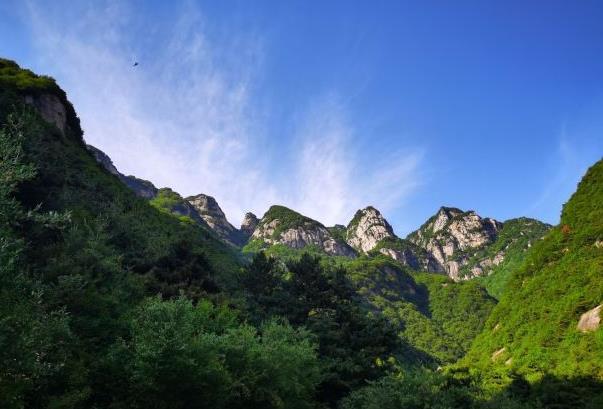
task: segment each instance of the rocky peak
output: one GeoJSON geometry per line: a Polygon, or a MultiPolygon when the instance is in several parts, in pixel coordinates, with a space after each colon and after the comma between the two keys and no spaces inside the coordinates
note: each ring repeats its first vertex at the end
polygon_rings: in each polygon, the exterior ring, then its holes
{"type": "Polygon", "coordinates": [[[185,200],[192,205],[199,215],[210,227],[218,236],[232,243],[237,245],[241,244],[241,236],[238,230],[228,222],[224,213],[215,199],[211,196],[204,194],[198,194],[198,195],[187,197],[185,200]]]}
{"type": "Polygon", "coordinates": [[[408,236],[408,240],[430,253],[448,275],[456,280],[462,278],[458,275],[461,267],[465,265],[476,251],[494,242],[503,224],[491,218],[483,218],[473,211],[463,211],[457,208],[443,207],[420,228],[408,236]]]}
{"type": "Polygon", "coordinates": [[[307,246],[314,246],[330,255],[354,257],[356,252],[344,242],[336,239],[325,226],[318,222],[283,206],[272,206],[266,213],[259,222],[252,236],[252,240],[260,240],[270,245],[278,244],[282,244],[295,249],[301,249],[307,246]]]}
{"type": "Polygon", "coordinates": [[[255,214],[249,212],[245,214],[245,215],[240,228],[241,233],[247,238],[251,237],[256,228],[260,221],[255,214]]]}
{"type": "Polygon", "coordinates": [[[441,230],[446,226],[449,221],[463,213],[463,211],[457,208],[447,207],[441,207],[438,211],[436,215],[434,220],[433,220],[431,228],[434,233],[441,230]]]}
{"type": "Polygon", "coordinates": [[[385,238],[391,238],[395,237],[393,230],[391,226],[378,210],[371,206],[357,211],[354,217],[347,227],[346,236],[348,244],[357,250],[366,253],[375,248],[378,243],[385,238]]]}

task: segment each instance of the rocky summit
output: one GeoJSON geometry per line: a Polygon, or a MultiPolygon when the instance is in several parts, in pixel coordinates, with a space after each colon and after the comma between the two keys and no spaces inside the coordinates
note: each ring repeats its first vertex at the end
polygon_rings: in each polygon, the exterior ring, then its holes
{"type": "Polygon", "coordinates": [[[248,240],[252,235],[260,221],[255,214],[249,212],[245,214],[245,215],[240,227],[240,231],[245,240],[248,240]]]}
{"type": "Polygon", "coordinates": [[[460,268],[466,264],[474,251],[494,242],[499,231],[502,227],[502,223],[490,218],[483,218],[473,211],[463,211],[457,208],[441,207],[438,212],[417,230],[406,238],[413,243],[429,252],[451,278],[457,280],[461,278],[459,274],[460,268]]]}
{"type": "Polygon", "coordinates": [[[216,234],[221,238],[233,244],[238,245],[242,244],[244,239],[239,230],[229,223],[224,213],[215,199],[211,196],[204,194],[198,194],[198,195],[187,197],[185,200],[193,206],[199,215],[216,234]]]}
{"type": "Polygon", "coordinates": [[[252,236],[252,240],[258,240],[270,245],[281,244],[294,249],[301,249],[309,246],[313,246],[327,254],[332,255],[354,257],[356,252],[346,243],[336,239],[325,226],[318,222],[283,206],[272,206],[261,219],[252,236]]]}
{"type": "Polygon", "coordinates": [[[349,245],[358,251],[366,253],[373,249],[382,239],[387,238],[395,237],[393,230],[391,226],[378,210],[371,206],[357,211],[354,217],[348,225],[346,232],[346,240],[349,245]]]}

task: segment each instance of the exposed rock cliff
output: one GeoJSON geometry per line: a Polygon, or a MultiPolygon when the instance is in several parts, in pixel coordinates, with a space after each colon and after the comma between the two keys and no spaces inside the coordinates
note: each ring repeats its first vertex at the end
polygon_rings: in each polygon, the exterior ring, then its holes
{"type": "Polygon", "coordinates": [[[346,235],[347,243],[352,247],[359,251],[366,253],[373,249],[382,239],[395,237],[392,227],[385,219],[378,210],[371,206],[358,210],[353,218],[348,225],[346,235]]]}
{"type": "Polygon", "coordinates": [[[224,213],[214,198],[204,194],[198,194],[198,195],[187,197],[185,200],[193,206],[199,215],[219,237],[235,245],[240,245],[244,242],[243,237],[239,231],[228,222],[224,213]]]}
{"type": "Polygon", "coordinates": [[[29,95],[25,96],[25,102],[30,105],[34,106],[44,120],[55,125],[63,134],[65,134],[67,123],[67,110],[65,106],[57,96],[52,94],[43,94],[36,96],[29,95]]]}
{"type": "Polygon", "coordinates": [[[407,240],[396,237],[389,237],[380,241],[369,254],[374,254],[377,252],[388,256],[402,264],[414,270],[421,271],[439,273],[444,273],[445,271],[442,265],[428,252],[424,249],[407,240]]]}
{"type": "Polygon", "coordinates": [[[249,212],[245,214],[245,215],[240,227],[240,231],[246,242],[250,237],[251,237],[256,228],[259,223],[259,220],[255,214],[249,212]]]}
{"type": "Polygon", "coordinates": [[[355,251],[344,242],[339,241],[334,238],[326,227],[320,223],[283,206],[272,206],[261,219],[252,236],[252,240],[260,240],[270,245],[277,244],[282,244],[295,249],[299,249],[309,246],[314,246],[319,249],[330,255],[346,256],[351,257],[355,256],[355,251]]]}
{"type": "Polygon", "coordinates": [[[473,211],[462,211],[456,208],[442,207],[438,212],[416,231],[410,234],[407,239],[431,254],[449,276],[456,280],[463,278],[459,273],[461,269],[476,251],[494,242],[499,231],[502,227],[502,223],[490,218],[482,218],[473,211]]]}

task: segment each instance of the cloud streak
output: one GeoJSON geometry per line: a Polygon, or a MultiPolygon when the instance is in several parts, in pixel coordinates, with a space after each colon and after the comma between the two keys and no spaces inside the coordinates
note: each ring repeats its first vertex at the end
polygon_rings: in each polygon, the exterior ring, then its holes
{"type": "Polygon", "coordinates": [[[264,59],[261,36],[254,33],[231,33],[226,36],[214,36],[200,9],[191,3],[184,3],[163,27],[148,28],[128,5],[110,1],[75,10],[74,15],[64,16],[59,3],[26,2],[24,17],[30,27],[41,66],[48,70],[67,91],[79,114],[87,141],[108,153],[122,172],[147,179],[159,186],[170,186],[184,195],[203,192],[215,196],[231,221],[236,224],[247,210],[262,214],[271,204],[282,203],[327,224],[346,223],[357,208],[373,204],[386,212],[395,210],[417,186],[421,152],[395,152],[378,163],[364,163],[354,144],[356,128],[335,93],[325,97],[317,96],[311,106],[304,108],[292,137],[289,161],[282,160],[282,154],[265,148],[270,136],[270,118],[263,115],[256,103],[264,59]],[[138,55],[141,59],[139,68],[130,66],[138,55]],[[65,25],[65,19],[76,23],[65,25]]]}

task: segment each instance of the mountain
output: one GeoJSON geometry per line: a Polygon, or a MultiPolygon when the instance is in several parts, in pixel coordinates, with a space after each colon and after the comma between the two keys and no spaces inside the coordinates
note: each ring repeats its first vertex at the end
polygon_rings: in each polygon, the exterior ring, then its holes
{"type": "Polygon", "coordinates": [[[407,239],[430,253],[443,268],[447,275],[456,280],[461,278],[459,271],[461,266],[465,265],[472,252],[494,242],[498,231],[502,228],[502,223],[490,218],[482,218],[473,211],[462,211],[456,208],[443,207],[416,231],[408,235],[407,239]]]}
{"type": "Polygon", "coordinates": [[[379,241],[385,238],[391,238],[395,237],[392,227],[385,219],[378,210],[371,206],[358,210],[348,225],[346,232],[346,240],[349,245],[360,252],[366,253],[373,249],[379,241]]]}
{"type": "MultiPolygon", "coordinates": [[[[326,254],[352,257],[356,254],[374,257],[380,254],[385,255],[413,270],[447,275],[456,281],[479,277],[493,295],[499,297],[512,270],[522,261],[525,251],[551,227],[539,221],[526,218],[512,219],[504,223],[490,218],[483,218],[473,211],[463,211],[457,208],[443,207],[417,230],[404,239],[396,236],[391,226],[378,209],[371,206],[358,210],[347,226],[337,225],[326,228],[318,222],[281,206],[273,206],[259,222],[246,250],[255,251],[271,246],[280,245],[293,249],[315,249],[326,254]]],[[[278,252],[284,254],[284,248],[278,252]]]]}
{"type": "Polygon", "coordinates": [[[355,251],[346,243],[336,239],[333,236],[325,226],[318,222],[283,206],[274,205],[270,207],[261,219],[251,237],[250,246],[277,245],[282,245],[294,249],[302,249],[308,247],[312,247],[329,255],[355,257],[355,251]]]}
{"type": "Polygon", "coordinates": [[[204,194],[198,194],[198,195],[187,197],[185,200],[196,210],[198,214],[218,236],[234,245],[243,245],[246,241],[244,234],[229,223],[224,213],[214,198],[204,194]]]}
{"type": "Polygon", "coordinates": [[[487,288],[489,293],[498,299],[501,297],[512,272],[518,269],[526,256],[526,252],[530,249],[533,244],[542,239],[552,226],[534,219],[524,218],[506,220],[497,235],[496,240],[490,245],[483,248],[474,254],[461,269],[460,275],[464,277],[476,277],[487,288]]]}
{"type": "Polygon", "coordinates": [[[502,297],[490,316],[483,331],[475,341],[465,360],[468,364],[477,364],[485,368],[501,366],[535,377],[548,373],[562,375],[603,377],[603,327],[600,323],[600,307],[603,301],[603,159],[591,167],[581,181],[577,190],[563,208],[560,224],[549,231],[544,238],[532,244],[519,268],[513,271],[502,297]]]}
{"type": "Polygon", "coordinates": [[[413,349],[404,353],[406,362],[416,362],[433,367],[454,362],[464,356],[474,338],[481,330],[496,302],[479,283],[472,281],[456,283],[442,274],[418,273],[402,266],[394,260],[384,255],[378,253],[372,257],[360,257],[342,262],[357,291],[376,313],[385,317],[396,329],[400,338],[413,349]]]}
{"type": "Polygon", "coordinates": [[[431,253],[408,240],[397,237],[387,237],[378,242],[369,255],[373,256],[379,253],[387,256],[395,260],[401,264],[407,266],[413,270],[434,273],[444,273],[444,269],[435,257],[431,253]]]}

